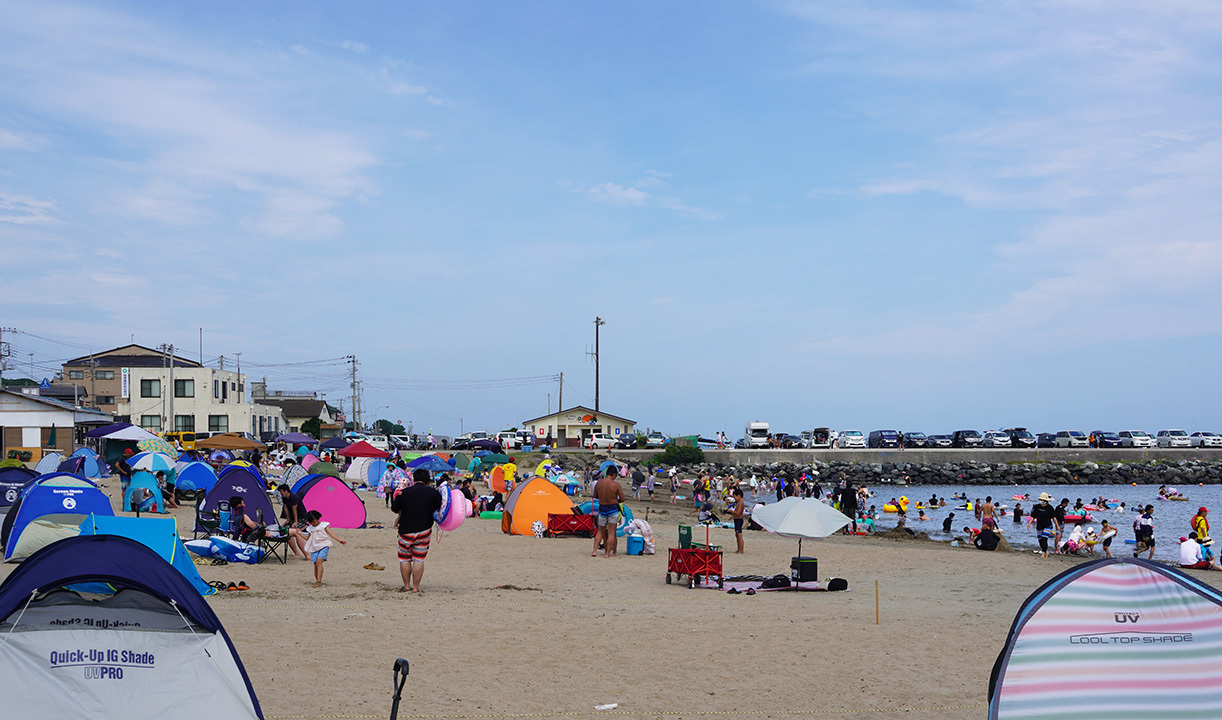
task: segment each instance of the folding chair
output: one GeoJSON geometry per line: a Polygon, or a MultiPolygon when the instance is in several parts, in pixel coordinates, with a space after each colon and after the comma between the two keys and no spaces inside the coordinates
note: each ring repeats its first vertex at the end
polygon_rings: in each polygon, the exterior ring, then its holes
{"type": "Polygon", "coordinates": [[[270,534],[271,529],[264,524],[262,508],[256,508],[256,521],[263,530],[256,538],[256,544],[263,552],[258,562],[260,564],[270,556],[279,560],[282,565],[287,563],[289,533],[288,529],[277,525],[275,535],[270,534]]]}
{"type": "Polygon", "coordinates": [[[222,530],[222,522],[221,505],[227,514],[228,504],[222,501],[215,511],[204,512],[200,511],[204,501],[204,497],[201,493],[195,504],[195,523],[193,527],[193,539],[219,534],[224,534],[222,530]]]}

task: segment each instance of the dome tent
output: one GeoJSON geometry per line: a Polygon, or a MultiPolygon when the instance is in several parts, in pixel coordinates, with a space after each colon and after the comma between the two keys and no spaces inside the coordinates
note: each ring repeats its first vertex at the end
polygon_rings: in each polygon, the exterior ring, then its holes
{"type": "Polygon", "coordinates": [[[120,717],[134,720],[216,718],[255,720],[263,717],[255,694],[233,644],[213,611],[190,582],[153,550],[130,538],[108,535],[87,535],[62,540],[38,551],[0,585],[0,631],[6,634],[0,649],[0,694],[11,717],[120,717]]]}
{"type": "MultiPolygon", "coordinates": [[[[199,509],[200,515],[215,512],[221,502],[228,503],[231,497],[241,497],[246,505],[246,514],[257,523],[261,519],[270,528],[278,525],[278,516],[265,490],[262,480],[248,468],[238,466],[227,470],[221,474],[213,488],[207,492],[199,509]]],[[[205,528],[197,523],[194,532],[204,532],[205,528]]]]}
{"type": "Polygon", "coordinates": [[[549,513],[562,514],[572,512],[573,503],[566,494],[544,478],[533,477],[520,483],[506,499],[502,519],[502,531],[507,534],[524,535],[533,535],[532,526],[533,522],[540,521],[546,526],[549,513]]]}
{"type": "Polygon", "coordinates": [[[347,484],[333,477],[322,475],[312,475],[303,479],[293,491],[299,494],[303,505],[307,511],[318,511],[331,526],[340,529],[353,529],[364,528],[366,524],[366,511],[365,504],[347,484]]]}
{"type": "Polygon", "coordinates": [[[109,498],[90,481],[73,475],[57,474],[38,478],[24,492],[5,519],[5,526],[8,531],[3,538],[5,546],[4,562],[25,559],[41,548],[63,538],[76,536],[83,521],[90,514],[114,516],[109,498]]]}
{"type": "Polygon", "coordinates": [[[992,720],[1017,718],[1080,719],[1087,710],[1092,717],[1222,717],[1222,597],[1217,590],[1176,569],[1154,562],[1130,558],[1109,558],[1078,564],[1044,584],[1022,604],[990,676],[988,717],[992,720]]]}

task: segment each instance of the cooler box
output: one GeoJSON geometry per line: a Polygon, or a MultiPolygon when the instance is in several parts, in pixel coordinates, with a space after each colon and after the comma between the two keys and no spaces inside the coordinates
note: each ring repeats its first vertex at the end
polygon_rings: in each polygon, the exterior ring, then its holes
{"type": "Polygon", "coordinates": [[[817,558],[811,557],[793,557],[791,560],[791,579],[795,582],[818,582],[818,571],[817,558]]]}
{"type": "Polygon", "coordinates": [[[626,551],[628,555],[642,555],[644,548],[644,539],[642,536],[634,535],[629,535],[626,537],[627,545],[627,549],[626,551]]]}

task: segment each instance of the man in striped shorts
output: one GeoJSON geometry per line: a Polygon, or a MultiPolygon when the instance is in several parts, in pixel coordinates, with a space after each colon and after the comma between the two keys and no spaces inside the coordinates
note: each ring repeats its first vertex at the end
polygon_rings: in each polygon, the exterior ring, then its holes
{"type": "Polygon", "coordinates": [[[398,515],[398,555],[404,587],[400,591],[419,593],[424,561],[428,551],[434,519],[432,514],[441,508],[442,501],[440,493],[432,486],[430,472],[417,468],[413,473],[413,484],[403,489],[395,498],[391,507],[398,515]]]}

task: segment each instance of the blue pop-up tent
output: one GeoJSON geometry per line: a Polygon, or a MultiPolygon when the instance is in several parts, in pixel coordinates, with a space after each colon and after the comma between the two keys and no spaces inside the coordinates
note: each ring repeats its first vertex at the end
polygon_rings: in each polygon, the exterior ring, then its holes
{"type": "Polygon", "coordinates": [[[230,720],[262,720],[263,714],[242,663],[222,624],[192,583],[155,551],[130,538],[105,534],[74,537],[56,542],[33,555],[0,584],[0,624],[10,627],[0,647],[0,691],[6,717],[94,717],[159,720],[208,717],[230,720]]]}
{"type": "Polygon", "coordinates": [[[159,484],[153,475],[145,471],[138,471],[133,476],[124,493],[122,509],[126,511],[134,511],[138,509],[133,507],[133,498],[139,503],[138,512],[165,512],[164,499],[159,484]]]}
{"type": "Polygon", "coordinates": [[[111,535],[129,538],[138,542],[153,550],[177,570],[204,596],[214,594],[217,590],[203,581],[177,533],[176,521],[172,518],[143,518],[89,515],[79,527],[81,535],[111,535]]]}
{"type": "Polygon", "coordinates": [[[206,493],[217,483],[217,474],[209,464],[201,462],[190,462],[184,464],[180,462],[176,482],[176,488],[185,492],[201,491],[206,493]]]}
{"type": "Polygon", "coordinates": [[[109,470],[105,463],[101,460],[95,451],[87,447],[80,447],[72,455],[73,458],[84,458],[84,462],[79,474],[89,478],[103,478],[109,476],[109,470]]]}
{"type": "Polygon", "coordinates": [[[0,468],[0,513],[6,512],[11,505],[16,502],[25,486],[38,476],[35,472],[23,466],[18,467],[8,467],[0,468]]]}
{"type": "Polygon", "coordinates": [[[114,514],[109,498],[89,480],[68,474],[55,474],[36,478],[24,491],[5,518],[0,538],[4,543],[4,558],[6,562],[24,559],[39,549],[56,541],[79,534],[79,526],[86,516],[93,514],[110,516],[114,514]]]}

